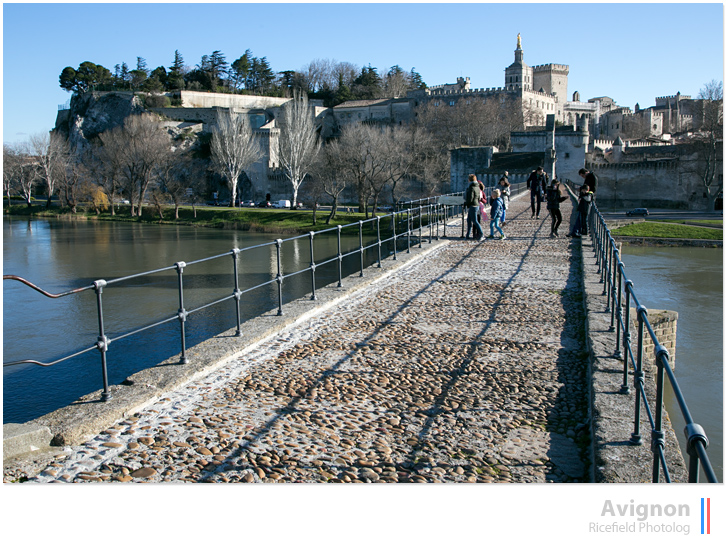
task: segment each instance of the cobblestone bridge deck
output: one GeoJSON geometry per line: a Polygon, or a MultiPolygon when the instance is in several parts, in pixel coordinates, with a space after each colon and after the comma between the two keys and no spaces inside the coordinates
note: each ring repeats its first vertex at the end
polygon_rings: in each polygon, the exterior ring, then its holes
{"type": "MultiPolygon", "coordinates": [[[[528,196],[511,202],[505,240],[466,241],[456,238],[459,228],[448,228],[448,237],[389,276],[262,344],[207,376],[163,395],[161,399],[80,445],[67,447],[32,481],[99,482],[171,482],[590,482],[587,365],[579,244],[566,238],[549,239],[549,220],[544,209],[539,220],[530,218],[528,196]]],[[[563,203],[563,236],[571,213],[570,201],[563,203]]],[[[5,467],[6,480],[20,474],[5,467]]]]}

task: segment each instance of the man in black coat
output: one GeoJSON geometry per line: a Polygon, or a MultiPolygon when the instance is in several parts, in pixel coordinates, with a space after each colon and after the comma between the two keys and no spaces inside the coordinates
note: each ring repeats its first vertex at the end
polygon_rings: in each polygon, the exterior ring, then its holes
{"type": "Polygon", "coordinates": [[[536,170],[531,173],[527,181],[527,186],[530,191],[532,218],[539,218],[541,203],[544,198],[548,182],[548,176],[540,165],[536,170]]]}
{"type": "Polygon", "coordinates": [[[587,185],[590,192],[595,195],[598,182],[597,176],[595,174],[584,168],[581,168],[578,173],[580,176],[584,178],[584,185],[587,185]]]}

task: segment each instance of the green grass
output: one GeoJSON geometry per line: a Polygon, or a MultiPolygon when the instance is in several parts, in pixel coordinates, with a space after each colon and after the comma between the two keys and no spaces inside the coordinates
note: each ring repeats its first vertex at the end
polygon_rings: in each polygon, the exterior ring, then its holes
{"type": "MultiPolygon", "coordinates": [[[[311,210],[268,209],[252,208],[197,207],[195,218],[192,207],[184,206],[179,209],[179,219],[174,219],[174,208],[165,208],[163,212],[164,218],[160,219],[155,208],[146,206],[142,209],[142,218],[130,217],[130,206],[117,206],[115,217],[106,211],[97,216],[94,211],[88,212],[79,210],[78,214],[72,214],[69,209],[36,207],[29,211],[25,206],[4,207],[4,214],[38,217],[44,217],[72,219],[84,219],[121,222],[187,225],[277,233],[301,234],[311,231],[319,231],[340,225],[346,225],[366,219],[364,214],[338,212],[329,226],[324,223],[329,214],[328,210],[317,212],[317,223],[313,225],[313,215],[311,210]]],[[[375,227],[374,222],[369,222],[365,227],[375,227]]]]}
{"type": "Polygon", "coordinates": [[[683,239],[692,239],[723,240],[723,230],[704,227],[687,226],[682,224],[647,222],[642,222],[624,226],[611,231],[612,236],[645,237],[683,239]]]}
{"type": "Polygon", "coordinates": [[[689,225],[706,225],[716,227],[723,228],[723,220],[674,220],[666,223],[684,224],[689,225]]]}

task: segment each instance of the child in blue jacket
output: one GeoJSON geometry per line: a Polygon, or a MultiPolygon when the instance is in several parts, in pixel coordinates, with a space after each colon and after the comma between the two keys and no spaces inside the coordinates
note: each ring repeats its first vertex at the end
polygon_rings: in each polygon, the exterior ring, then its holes
{"type": "Polygon", "coordinates": [[[490,225],[490,236],[487,238],[495,238],[494,232],[495,228],[500,232],[500,239],[504,240],[506,237],[500,226],[500,222],[503,211],[503,203],[498,189],[492,190],[491,199],[491,210],[490,214],[491,218],[490,225]]]}

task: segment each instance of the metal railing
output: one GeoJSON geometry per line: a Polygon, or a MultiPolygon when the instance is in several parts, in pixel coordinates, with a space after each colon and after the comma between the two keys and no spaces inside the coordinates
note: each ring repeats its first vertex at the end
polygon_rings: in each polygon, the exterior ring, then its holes
{"type": "Polygon", "coordinates": [[[98,336],[94,345],[80,350],[50,362],[29,359],[7,362],[2,365],[7,366],[27,363],[48,367],[95,350],[100,352],[102,382],[103,386],[101,397],[104,402],[111,398],[107,365],[107,356],[112,341],[117,341],[173,321],[180,322],[180,364],[188,363],[186,352],[186,323],[189,316],[210,307],[234,299],[236,322],[235,336],[242,336],[240,302],[243,295],[268,285],[277,285],[277,315],[283,315],[283,282],[288,278],[307,274],[310,279],[312,301],[316,299],[316,269],[337,262],[338,288],[343,286],[343,259],[357,254],[360,259],[360,277],[364,276],[366,251],[375,248],[377,267],[382,267],[382,249],[384,244],[389,243],[395,261],[400,248],[410,253],[412,245],[421,247],[427,237],[429,242],[439,238],[441,232],[446,238],[446,220],[457,213],[456,207],[431,203],[382,216],[378,216],[343,226],[339,225],[325,230],[244,248],[235,248],[229,252],[189,262],[179,261],[171,266],[109,280],[99,279],[86,286],[56,294],[50,293],[21,277],[14,275],[4,275],[3,279],[21,282],[48,298],[57,299],[89,291],[94,291],[98,322],[98,336]],[[153,323],[138,327],[111,339],[104,324],[103,291],[109,287],[151,275],[176,271],[176,286],[178,290],[178,308],[174,315],[153,323]],[[234,287],[228,295],[188,310],[185,306],[184,269],[190,266],[226,257],[231,259],[229,270],[234,275],[234,287]],[[259,249],[265,247],[275,247],[277,273],[267,281],[244,289],[240,288],[238,263],[241,256],[254,249],[259,249]],[[282,244],[298,240],[309,240],[310,262],[306,267],[289,273],[282,273],[282,244]],[[328,233],[337,233],[337,255],[315,262],[315,238],[328,233]],[[341,239],[343,229],[357,228],[358,245],[343,254],[341,239]],[[364,245],[364,232],[368,238],[373,243],[364,245]],[[387,236],[382,239],[382,225],[387,236]]]}
{"type": "Polygon", "coordinates": [[[702,426],[694,422],[672,368],[668,351],[659,341],[649,321],[647,309],[640,303],[635,292],[633,282],[627,278],[620,253],[601,213],[593,203],[589,220],[599,273],[603,284],[603,296],[607,296],[606,312],[610,314],[610,330],[615,332],[616,347],[613,356],[623,360],[623,381],[620,392],[626,394],[630,392],[628,378],[629,364],[633,365],[633,381],[636,391],[634,413],[634,430],[629,441],[633,445],[642,445],[640,429],[641,401],[651,427],[651,450],[653,454],[652,482],[659,483],[661,466],[666,483],[671,481],[664,454],[665,438],[663,427],[663,400],[666,374],[685,423],[684,431],[687,443],[688,463],[688,483],[698,483],[701,468],[709,483],[719,483],[706,451],[709,441],[702,426]],[[655,403],[649,404],[645,389],[644,360],[644,349],[647,337],[653,343],[656,369],[656,390],[655,403]],[[637,314],[637,339],[635,352],[631,342],[631,303],[637,314]]]}

